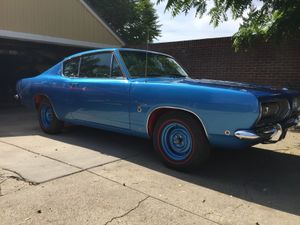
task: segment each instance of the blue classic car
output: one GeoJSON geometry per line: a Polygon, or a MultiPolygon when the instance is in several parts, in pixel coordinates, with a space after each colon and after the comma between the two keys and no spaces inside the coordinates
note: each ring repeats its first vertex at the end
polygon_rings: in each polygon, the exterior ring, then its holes
{"type": "Polygon", "coordinates": [[[243,148],[260,143],[274,143],[284,138],[289,127],[297,124],[300,111],[300,96],[298,92],[285,89],[278,89],[242,83],[222,81],[191,79],[172,56],[156,52],[132,49],[102,49],[80,53],[69,57],[38,76],[20,80],[17,84],[17,97],[25,105],[38,111],[40,127],[43,131],[50,134],[60,133],[65,123],[88,126],[152,139],[156,150],[167,165],[178,169],[196,167],[207,161],[212,147],[243,148]]]}

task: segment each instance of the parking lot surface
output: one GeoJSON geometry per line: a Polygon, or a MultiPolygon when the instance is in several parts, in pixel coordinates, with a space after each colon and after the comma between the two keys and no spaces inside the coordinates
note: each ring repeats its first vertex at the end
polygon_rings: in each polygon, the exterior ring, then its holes
{"type": "Polygon", "coordinates": [[[45,135],[39,128],[36,114],[21,108],[0,109],[0,225],[17,224],[117,224],[198,224],[223,224],[279,225],[285,224],[296,225],[300,224],[300,131],[291,130],[284,141],[271,145],[259,145],[249,149],[215,151],[206,167],[192,173],[183,173],[166,168],[159,160],[152,148],[151,141],[119,134],[83,127],[68,127],[61,135],[45,135]]]}

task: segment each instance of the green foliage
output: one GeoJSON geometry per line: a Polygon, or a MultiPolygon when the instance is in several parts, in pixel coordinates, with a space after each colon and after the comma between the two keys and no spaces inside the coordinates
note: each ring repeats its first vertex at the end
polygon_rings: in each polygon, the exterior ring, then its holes
{"type": "Polygon", "coordinates": [[[181,13],[187,13],[192,9],[196,10],[195,16],[201,18],[206,12],[211,18],[211,24],[217,26],[221,23],[228,20],[229,14],[234,20],[241,18],[242,22],[237,33],[233,36],[234,40],[233,45],[236,50],[243,48],[246,49],[258,40],[262,40],[267,42],[271,41],[275,41],[279,42],[288,39],[299,37],[300,31],[300,0],[157,0],[157,3],[167,1],[166,10],[170,10],[173,16],[175,16],[181,13]],[[208,3],[212,3],[213,6],[208,10],[208,3]],[[260,7],[255,7],[253,3],[259,3],[260,7]]]}
{"type": "Polygon", "coordinates": [[[99,15],[118,35],[126,44],[143,44],[147,42],[147,34],[149,30],[149,41],[151,42],[159,36],[160,36],[160,26],[158,23],[158,17],[154,8],[154,5],[148,0],[86,0],[86,2],[92,6],[99,15]]]}

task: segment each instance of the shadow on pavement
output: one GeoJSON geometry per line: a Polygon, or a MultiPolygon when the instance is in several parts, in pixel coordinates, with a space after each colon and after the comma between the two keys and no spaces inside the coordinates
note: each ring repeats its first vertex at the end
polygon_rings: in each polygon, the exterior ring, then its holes
{"type": "Polygon", "coordinates": [[[120,158],[125,158],[125,160],[156,171],[166,174],[191,183],[258,204],[297,215],[300,215],[300,156],[281,153],[257,148],[253,148],[242,150],[236,150],[216,151],[207,165],[200,170],[192,173],[185,173],[172,170],[165,167],[161,163],[153,150],[151,141],[129,136],[83,127],[73,127],[59,135],[47,135],[41,132],[35,120],[35,115],[25,112],[24,116],[18,117],[26,120],[28,124],[20,121],[20,126],[9,126],[10,121],[6,120],[6,124],[5,129],[0,128],[0,137],[35,135],[40,135],[55,140],[83,147],[93,151],[97,151],[103,154],[111,155],[120,158]],[[126,158],[126,151],[139,153],[139,157],[132,157],[126,158]]]}

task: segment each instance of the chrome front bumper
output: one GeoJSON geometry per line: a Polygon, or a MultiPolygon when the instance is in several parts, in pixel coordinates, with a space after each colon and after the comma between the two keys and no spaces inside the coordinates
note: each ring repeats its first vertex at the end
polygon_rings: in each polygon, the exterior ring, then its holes
{"type": "Polygon", "coordinates": [[[249,130],[238,130],[234,133],[235,137],[236,137],[242,140],[260,140],[265,143],[273,143],[279,141],[285,137],[287,130],[288,127],[296,126],[299,122],[299,118],[293,118],[285,123],[284,127],[280,124],[279,123],[275,125],[262,130],[255,130],[257,131],[249,130]]]}

